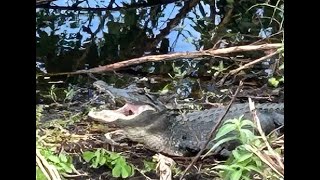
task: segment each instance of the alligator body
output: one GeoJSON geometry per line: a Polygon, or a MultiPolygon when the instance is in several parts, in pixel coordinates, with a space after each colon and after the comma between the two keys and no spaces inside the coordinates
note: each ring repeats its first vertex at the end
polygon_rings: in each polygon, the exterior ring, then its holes
{"type": "MultiPolygon", "coordinates": [[[[225,107],[214,108],[201,111],[191,112],[184,114],[175,114],[167,110],[157,111],[150,108],[145,108],[135,109],[133,116],[126,116],[122,113],[126,107],[121,110],[114,111],[110,110],[96,111],[92,111],[88,114],[89,118],[107,123],[111,123],[120,127],[128,138],[132,140],[143,144],[151,150],[173,156],[184,156],[190,153],[199,151],[206,141],[212,128],[218,121],[225,111],[225,107]]],[[[284,107],[283,103],[267,103],[265,104],[256,104],[257,114],[260,120],[262,128],[265,133],[269,133],[276,128],[284,124],[284,107]]],[[[243,115],[247,119],[252,119],[252,115],[249,108],[249,104],[233,104],[223,120],[238,118],[243,115]]],[[[223,144],[221,148],[231,150],[236,147],[234,143],[223,144]]],[[[206,148],[210,148],[214,145],[212,141],[206,148]]]]}

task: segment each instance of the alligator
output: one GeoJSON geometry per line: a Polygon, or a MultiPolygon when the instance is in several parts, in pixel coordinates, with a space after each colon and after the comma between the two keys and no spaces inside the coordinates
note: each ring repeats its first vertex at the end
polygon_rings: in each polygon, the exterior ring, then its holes
{"type": "MultiPolygon", "coordinates": [[[[118,110],[105,110],[97,111],[93,110],[89,112],[88,117],[91,119],[101,122],[118,126],[122,131],[126,137],[133,141],[141,143],[151,150],[172,156],[188,156],[197,152],[198,152],[207,140],[208,135],[212,128],[218,121],[225,111],[226,107],[220,107],[197,111],[190,112],[183,114],[170,111],[162,108],[158,110],[151,105],[146,103],[134,104],[133,101],[130,101],[118,110]]],[[[284,125],[284,103],[263,103],[261,104],[256,104],[255,106],[263,131],[267,134],[280,126],[284,125]]],[[[243,115],[243,118],[252,119],[252,114],[247,103],[234,103],[225,116],[223,120],[238,118],[243,115]]],[[[238,142],[231,142],[220,145],[219,149],[225,149],[228,153],[235,148],[238,142]]],[[[211,140],[207,148],[211,148],[215,143],[211,140]]]]}

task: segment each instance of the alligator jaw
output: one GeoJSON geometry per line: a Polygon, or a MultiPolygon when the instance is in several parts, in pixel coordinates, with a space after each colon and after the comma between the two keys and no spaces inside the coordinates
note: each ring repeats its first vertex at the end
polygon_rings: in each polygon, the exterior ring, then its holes
{"type": "Polygon", "coordinates": [[[93,111],[93,110],[88,113],[88,117],[91,119],[102,122],[107,123],[109,123],[120,119],[123,120],[130,120],[141,114],[143,112],[149,110],[155,111],[157,110],[149,105],[136,105],[128,103],[127,102],[124,106],[116,110],[111,110],[93,111]]]}

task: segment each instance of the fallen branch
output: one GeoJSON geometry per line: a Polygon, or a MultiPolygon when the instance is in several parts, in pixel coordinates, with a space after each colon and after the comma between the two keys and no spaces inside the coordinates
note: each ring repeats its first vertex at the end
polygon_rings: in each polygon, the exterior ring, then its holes
{"type": "Polygon", "coordinates": [[[201,149],[196,156],[188,166],[182,174],[180,178],[180,180],[182,180],[187,171],[188,171],[199,158],[204,151],[206,147],[215,135],[216,135],[218,127],[219,127],[230,108],[236,97],[239,91],[240,90],[243,83],[244,82],[240,81],[239,85],[233,97],[227,107],[224,113],[220,118],[216,124],[215,124],[210,132],[207,140],[203,147],[201,149]]]}
{"type": "MultiPolygon", "coordinates": [[[[283,45],[280,43],[276,43],[274,44],[252,45],[248,45],[242,46],[232,47],[221,49],[210,49],[202,51],[167,54],[159,55],[153,55],[136,58],[103,66],[98,67],[89,69],[87,70],[81,70],[73,72],[69,72],[49,74],[45,74],[46,76],[69,75],[85,74],[92,73],[101,73],[113,71],[118,70],[122,68],[147,62],[153,62],[173,60],[184,59],[189,59],[203,57],[212,56],[210,57],[215,57],[219,55],[223,55],[231,53],[248,51],[259,50],[276,49],[281,47],[283,45]]],[[[256,60],[250,64],[249,64],[245,67],[252,65],[252,63],[256,63],[256,61],[262,61],[261,58],[260,59],[256,60]]],[[[272,55],[271,54],[265,57],[263,58],[267,58],[272,55]]]]}

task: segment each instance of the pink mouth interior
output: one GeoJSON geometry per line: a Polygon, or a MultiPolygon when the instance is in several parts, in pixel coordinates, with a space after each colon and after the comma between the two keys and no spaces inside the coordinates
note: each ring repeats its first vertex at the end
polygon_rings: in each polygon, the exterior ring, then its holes
{"type": "Polygon", "coordinates": [[[118,119],[125,120],[129,120],[137,116],[143,112],[148,110],[152,110],[155,111],[155,109],[149,105],[136,105],[128,103],[127,102],[124,106],[116,110],[104,110],[97,112],[89,112],[88,116],[99,121],[108,122],[112,122],[118,119]]]}

